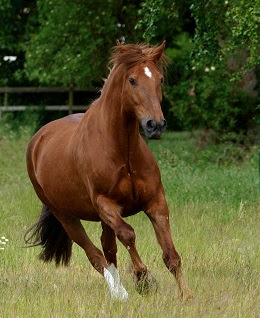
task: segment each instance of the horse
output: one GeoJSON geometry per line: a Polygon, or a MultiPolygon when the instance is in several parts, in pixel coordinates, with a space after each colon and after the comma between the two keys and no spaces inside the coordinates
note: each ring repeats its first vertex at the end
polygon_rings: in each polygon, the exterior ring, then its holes
{"type": "Polygon", "coordinates": [[[42,247],[39,258],[46,262],[55,261],[57,265],[68,265],[72,251],[73,241],[82,248],[93,267],[104,277],[112,298],[123,300],[128,299],[128,293],[121,282],[117,266],[117,238],[129,252],[137,290],[141,292],[157,291],[157,283],[141,259],[136,248],[134,229],[123,219],[142,211],[147,215],[152,224],[163,253],[163,260],[168,269],[176,278],[181,295],[185,299],[191,298],[192,294],[183,277],[181,259],[175,248],[171,235],[168,208],[157,162],[139,132],[139,125],[143,128],[144,134],[150,139],[159,139],[161,134],[166,128],[166,121],[161,110],[163,73],[167,63],[167,58],[163,51],[165,47],[165,40],[159,47],[143,44],[120,44],[118,40],[116,45],[113,49],[110,64],[112,68],[108,77],[105,81],[99,98],[95,100],[86,112],[81,114],[73,114],[46,124],[32,137],[27,150],[27,164],[28,174],[35,191],[43,205],[38,221],[28,230],[25,236],[26,243],[42,247]],[[91,242],[80,220],[101,222],[102,229],[101,242],[103,253],[91,242]]]}

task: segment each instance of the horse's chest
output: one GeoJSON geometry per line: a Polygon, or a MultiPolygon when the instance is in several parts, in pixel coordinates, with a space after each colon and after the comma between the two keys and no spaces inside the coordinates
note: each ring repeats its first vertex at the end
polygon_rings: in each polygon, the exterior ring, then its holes
{"type": "Polygon", "coordinates": [[[116,201],[122,205],[124,209],[128,211],[132,210],[140,210],[152,194],[153,190],[150,186],[149,188],[147,181],[143,179],[134,175],[130,175],[128,172],[125,177],[120,179],[117,185],[114,190],[115,197],[116,201]]]}

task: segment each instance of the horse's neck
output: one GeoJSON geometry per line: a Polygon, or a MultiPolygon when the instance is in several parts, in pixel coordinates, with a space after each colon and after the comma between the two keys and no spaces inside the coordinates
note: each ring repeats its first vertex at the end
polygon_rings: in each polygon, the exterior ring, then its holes
{"type": "Polygon", "coordinates": [[[103,127],[100,127],[107,140],[109,140],[109,144],[113,146],[114,149],[118,149],[120,151],[128,152],[133,150],[138,144],[139,138],[139,125],[135,117],[126,112],[126,106],[127,101],[125,101],[122,95],[115,92],[113,92],[113,95],[107,97],[113,102],[109,102],[103,101],[101,112],[103,120],[103,127]]]}
{"type": "Polygon", "coordinates": [[[95,125],[96,123],[96,132],[101,136],[99,137],[106,140],[104,147],[108,148],[103,150],[110,151],[114,152],[117,151],[119,155],[129,155],[129,153],[133,153],[135,148],[139,146],[139,125],[137,119],[126,111],[128,100],[123,95],[123,80],[119,78],[113,72],[109,77],[110,83],[106,83],[102,91],[101,96],[95,104],[93,111],[96,118],[95,125]]]}

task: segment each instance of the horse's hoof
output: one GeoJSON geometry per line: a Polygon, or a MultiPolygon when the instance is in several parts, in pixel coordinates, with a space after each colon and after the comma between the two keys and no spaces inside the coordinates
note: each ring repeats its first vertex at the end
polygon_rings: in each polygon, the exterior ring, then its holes
{"type": "Polygon", "coordinates": [[[145,296],[148,295],[157,293],[158,285],[155,279],[151,274],[150,272],[146,272],[144,275],[143,273],[139,279],[135,276],[135,286],[138,293],[145,296]]]}

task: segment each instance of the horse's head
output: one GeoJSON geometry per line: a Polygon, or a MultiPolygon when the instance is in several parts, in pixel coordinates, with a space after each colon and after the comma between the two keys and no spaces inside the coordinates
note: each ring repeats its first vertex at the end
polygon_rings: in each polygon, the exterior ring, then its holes
{"type": "MultiPolygon", "coordinates": [[[[161,109],[162,93],[162,84],[164,80],[161,66],[165,65],[167,59],[163,52],[165,45],[165,41],[159,46],[155,47],[151,47],[139,45],[126,45],[122,46],[119,42],[117,48],[121,53],[122,60],[129,61],[125,79],[124,92],[123,92],[127,106],[127,110],[135,115],[142,127],[146,136],[150,139],[159,139],[161,134],[166,128],[166,120],[165,120],[161,109]]],[[[118,58],[120,60],[120,53],[118,58]]]]}

